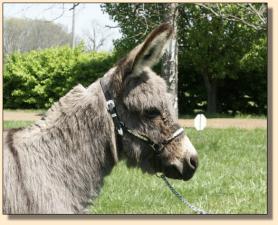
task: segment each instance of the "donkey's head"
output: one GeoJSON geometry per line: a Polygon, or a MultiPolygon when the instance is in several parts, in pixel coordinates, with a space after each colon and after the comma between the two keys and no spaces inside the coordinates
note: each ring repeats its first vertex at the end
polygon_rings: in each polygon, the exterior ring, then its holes
{"type": "Polygon", "coordinates": [[[121,139],[123,152],[127,157],[128,165],[139,165],[145,171],[150,173],[163,172],[167,177],[187,180],[191,178],[198,166],[197,153],[187,136],[183,134],[173,114],[172,97],[167,91],[167,87],[164,80],[151,70],[151,67],[157,63],[161,57],[168,42],[172,35],[173,31],[172,27],[167,24],[163,24],[148,35],[144,42],[132,50],[124,59],[120,61],[115,70],[114,89],[119,89],[115,97],[117,110],[120,118],[125,123],[125,128],[124,133],[121,139]]]}

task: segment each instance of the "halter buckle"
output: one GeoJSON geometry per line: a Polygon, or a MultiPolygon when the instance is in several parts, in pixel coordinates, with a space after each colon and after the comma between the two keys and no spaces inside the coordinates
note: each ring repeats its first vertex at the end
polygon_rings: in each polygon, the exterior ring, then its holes
{"type": "Polygon", "coordinates": [[[107,110],[111,113],[112,113],[115,107],[115,102],[113,100],[109,100],[106,102],[107,110]]]}
{"type": "Polygon", "coordinates": [[[123,136],[123,130],[120,126],[117,130],[118,134],[121,136],[123,136]]]}

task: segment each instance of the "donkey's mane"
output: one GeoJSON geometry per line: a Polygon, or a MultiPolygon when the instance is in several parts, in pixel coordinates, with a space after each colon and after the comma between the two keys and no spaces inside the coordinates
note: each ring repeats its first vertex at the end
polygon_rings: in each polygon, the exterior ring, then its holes
{"type": "MultiPolygon", "coordinates": [[[[86,89],[82,85],[78,85],[51,107],[43,118],[34,124],[13,134],[10,148],[16,146],[15,150],[19,158],[24,159],[28,156],[32,163],[27,165],[21,173],[25,175],[24,185],[27,190],[35,188],[40,195],[53,196],[53,202],[39,201],[46,199],[33,196],[29,196],[30,200],[35,199],[34,203],[30,202],[34,209],[25,209],[33,211],[45,209],[49,212],[67,212],[71,209],[61,208],[55,205],[55,201],[68,201],[67,206],[72,208],[74,206],[76,212],[81,212],[88,203],[87,200],[96,197],[102,184],[102,178],[105,174],[109,173],[114,163],[111,153],[111,140],[112,140],[109,121],[104,119],[105,115],[105,106],[99,88],[99,82],[95,82],[86,89]],[[48,189],[42,184],[46,181],[53,185],[48,189]],[[58,189],[65,186],[70,189],[58,189]],[[48,154],[48,157],[41,157],[48,154]],[[60,184],[55,186],[58,181],[60,184]],[[39,206],[34,204],[36,201],[39,206]]],[[[17,185],[8,190],[11,194],[17,192],[17,185]]],[[[42,211],[35,211],[39,213],[42,211]]]]}
{"type": "MultiPolygon", "coordinates": [[[[80,84],[76,86],[58,101],[52,105],[52,106],[41,119],[36,122],[35,125],[36,126],[47,129],[51,128],[58,124],[62,124],[67,121],[65,121],[65,120],[73,116],[81,110],[85,110],[85,108],[89,106],[87,105],[94,104],[95,99],[94,98],[93,93],[90,93],[90,91],[82,86],[81,84],[80,84]]],[[[96,110],[92,113],[97,113],[98,111],[96,110]]]]}

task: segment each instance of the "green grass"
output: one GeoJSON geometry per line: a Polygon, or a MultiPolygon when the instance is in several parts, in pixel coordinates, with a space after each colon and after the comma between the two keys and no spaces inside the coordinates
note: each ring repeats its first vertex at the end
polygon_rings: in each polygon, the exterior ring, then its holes
{"type": "Polygon", "coordinates": [[[44,113],[48,110],[44,109],[4,109],[4,112],[17,112],[32,113],[36,113],[41,114],[39,113],[44,113]]]}
{"type": "MultiPolygon", "coordinates": [[[[237,129],[207,129],[202,132],[198,132],[192,129],[187,129],[187,133],[199,154],[200,165],[196,174],[191,180],[186,182],[169,179],[173,186],[194,205],[203,209],[211,213],[224,214],[267,214],[267,165],[266,160],[267,152],[266,143],[267,141],[266,130],[262,129],[249,130],[237,129]]],[[[111,174],[105,178],[105,182],[100,195],[91,208],[92,213],[105,214],[172,214],[188,214],[193,212],[181,203],[167,188],[161,178],[142,173],[139,169],[128,169],[124,162],[120,162],[114,169],[111,174]]]]}
{"type": "MultiPolygon", "coordinates": [[[[172,185],[186,198],[194,205],[203,209],[211,213],[224,214],[267,214],[267,138],[266,129],[260,129],[248,130],[242,129],[230,128],[228,129],[205,129],[202,133],[190,128],[185,130],[197,150],[199,155],[200,166],[192,179],[186,182],[169,179],[172,185]]],[[[110,175],[105,178],[103,187],[99,196],[94,202],[90,209],[92,213],[103,214],[190,214],[193,212],[189,208],[183,205],[167,188],[163,180],[157,177],[142,173],[140,169],[134,168],[127,168],[125,162],[121,161],[115,167],[110,175]]],[[[4,127],[10,127],[26,126],[32,122],[4,121],[4,127]]]]}
{"type": "Polygon", "coordinates": [[[25,127],[34,123],[33,121],[11,121],[7,120],[9,121],[4,121],[3,127],[6,129],[7,128],[16,128],[25,127]]]}
{"type": "MultiPolygon", "coordinates": [[[[247,119],[267,119],[267,116],[265,115],[242,114],[230,115],[232,114],[211,114],[203,113],[206,117],[211,119],[224,118],[230,118],[247,119]]],[[[191,115],[179,115],[179,118],[182,119],[193,119],[195,118],[197,114],[191,115]]]]}

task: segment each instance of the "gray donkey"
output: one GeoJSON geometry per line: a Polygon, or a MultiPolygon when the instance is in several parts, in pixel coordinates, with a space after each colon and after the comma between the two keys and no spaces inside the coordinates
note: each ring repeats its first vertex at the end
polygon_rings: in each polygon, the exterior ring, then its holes
{"type": "Polygon", "coordinates": [[[121,60],[100,79],[85,88],[81,85],[77,85],[49,109],[46,115],[34,124],[24,129],[13,129],[4,131],[3,170],[3,214],[74,214],[89,213],[87,207],[98,194],[103,183],[104,177],[109,174],[119,159],[126,158],[128,166],[139,166],[145,172],[152,174],[160,171],[170,178],[188,180],[193,176],[198,164],[196,150],[175,120],[173,114],[170,94],[167,93],[167,88],[164,80],[153,72],[151,68],[161,57],[167,43],[171,38],[173,30],[169,24],[162,24],[147,36],[144,42],[132,50],[125,58],[121,60]]]}

